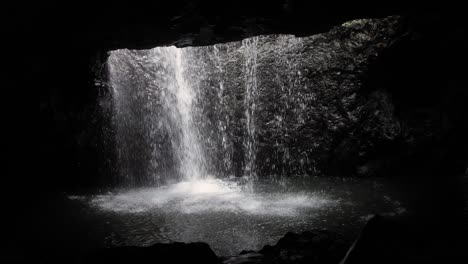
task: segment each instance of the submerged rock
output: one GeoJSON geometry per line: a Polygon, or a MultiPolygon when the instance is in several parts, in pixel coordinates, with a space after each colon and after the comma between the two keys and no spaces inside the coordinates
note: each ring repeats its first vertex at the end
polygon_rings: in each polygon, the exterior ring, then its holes
{"type": "Polygon", "coordinates": [[[233,256],[228,258],[221,263],[226,264],[250,264],[265,263],[264,260],[264,256],[263,254],[250,251],[246,254],[243,250],[238,256],[233,256]]]}

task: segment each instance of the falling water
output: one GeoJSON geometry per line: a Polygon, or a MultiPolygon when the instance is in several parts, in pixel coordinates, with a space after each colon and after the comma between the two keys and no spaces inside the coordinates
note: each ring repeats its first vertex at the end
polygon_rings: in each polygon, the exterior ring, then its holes
{"type": "Polygon", "coordinates": [[[229,139],[229,135],[227,130],[230,120],[229,115],[223,112],[226,105],[230,102],[227,102],[224,80],[222,76],[225,72],[225,68],[223,66],[222,58],[220,54],[219,45],[213,45],[213,57],[215,72],[217,72],[219,76],[217,79],[220,81],[218,82],[219,86],[216,99],[217,103],[215,108],[216,112],[221,113],[217,121],[217,128],[219,132],[220,136],[221,146],[221,155],[222,164],[219,166],[221,167],[219,171],[223,173],[232,171],[232,167],[233,163],[232,158],[233,155],[232,150],[232,144],[229,139]]]}
{"type": "MultiPolygon", "coordinates": [[[[270,35],[249,38],[242,41],[201,47],[178,48],[174,47],[160,47],[149,50],[117,50],[109,53],[109,82],[113,90],[114,122],[116,149],[116,164],[123,185],[145,186],[151,184],[159,186],[183,181],[210,178],[222,179],[236,177],[252,183],[261,178],[277,178],[316,174],[318,163],[326,159],[336,131],[344,129],[353,120],[346,111],[346,106],[358,103],[353,91],[335,81],[340,74],[339,62],[348,58],[350,51],[337,42],[323,43],[320,35],[303,38],[286,35],[270,35]],[[350,97],[340,103],[335,100],[344,94],[350,97]]],[[[349,75],[345,82],[359,84],[359,76],[349,75]]]]}
{"type": "Polygon", "coordinates": [[[170,115],[172,120],[180,130],[179,139],[180,141],[178,146],[175,146],[179,164],[180,173],[185,180],[197,180],[207,177],[205,166],[205,156],[200,146],[199,138],[197,128],[193,123],[193,106],[196,95],[196,91],[194,91],[190,84],[186,79],[184,73],[185,69],[184,50],[173,47],[165,48],[167,55],[174,64],[175,79],[169,83],[167,92],[163,101],[168,105],[166,110],[170,115]]]}
{"type": "Polygon", "coordinates": [[[292,169],[289,147],[284,138],[289,132],[284,120],[293,113],[296,118],[302,114],[293,105],[303,98],[294,98],[291,93],[302,85],[295,71],[301,62],[290,52],[301,48],[302,39],[289,36],[264,36],[250,38],[241,41],[205,47],[178,48],[174,47],[160,47],[145,51],[119,50],[111,52],[108,60],[110,81],[114,96],[114,121],[116,136],[118,170],[125,184],[144,185],[150,183],[161,185],[187,180],[194,180],[215,177],[243,176],[251,184],[257,179],[259,169],[273,174],[289,174],[292,169]],[[272,133],[275,149],[264,150],[261,163],[258,158],[260,140],[259,136],[265,129],[280,132],[272,133]],[[269,94],[279,93],[282,99],[277,102],[268,98],[269,94]],[[275,77],[270,80],[271,70],[276,68],[275,77]],[[266,71],[268,63],[275,63],[277,67],[271,67],[266,71]],[[258,61],[271,60],[263,64],[258,61]]]}
{"type": "Polygon", "coordinates": [[[118,156],[120,171],[126,180],[125,184],[134,183],[136,178],[138,183],[154,183],[161,184],[179,181],[176,179],[189,180],[195,180],[207,178],[205,156],[200,144],[200,135],[193,119],[196,111],[194,109],[197,93],[192,87],[194,83],[186,80],[186,70],[185,51],[174,47],[154,48],[146,53],[134,52],[122,50],[112,52],[109,59],[111,82],[114,92],[115,120],[118,156]]]}
{"type": "Polygon", "coordinates": [[[109,59],[110,82],[114,92],[114,122],[116,130],[117,158],[119,169],[125,184],[134,184],[155,183],[159,185],[185,180],[204,179],[210,175],[223,176],[246,176],[250,184],[256,177],[255,167],[256,153],[256,127],[255,112],[257,96],[257,54],[258,36],[241,42],[194,48],[159,47],[148,51],[119,50],[111,52],[109,59]],[[242,80],[243,86],[234,89],[232,80],[242,80]],[[237,67],[240,60],[245,62],[242,68],[237,67]],[[241,103],[237,98],[243,98],[241,103]],[[237,101],[241,104],[232,104],[237,101]]]}
{"type": "Polygon", "coordinates": [[[256,147],[255,142],[256,133],[255,116],[256,107],[257,87],[257,53],[258,37],[242,40],[242,46],[244,54],[244,62],[245,90],[245,97],[244,101],[245,109],[245,119],[246,135],[244,144],[246,152],[246,158],[244,170],[246,175],[251,179],[256,179],[255,168],[256,147]]]}

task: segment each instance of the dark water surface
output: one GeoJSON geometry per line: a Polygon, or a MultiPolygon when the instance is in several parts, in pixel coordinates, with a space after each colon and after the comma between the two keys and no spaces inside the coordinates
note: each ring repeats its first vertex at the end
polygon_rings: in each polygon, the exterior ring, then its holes
{"type": "Polygon", "coordinates": [[[130,245],[148,245],[159,242],[184,241],[206,241],[217,255],[237,254],[244,249],[258,249],[267,244],[275,244],[286,232],[293,231],[299,232],[308,229],[326,229],[344,234],[349,241],[355,240],[369,215],[375,213],[395,215],[402,220],[409,221],[411,231],[421,243],[422,255],[458,256],[466,251],[468,228],[467,200],[468,177],[461,176],[454,179],[445,181],[417,178],[411,181],[405,180],[376,178],[371,179],[319,177],[306,180],[300,179],[287,182],[266,182],[256,184],[253,193],[237,184],[213,180],[196,184],[183,183],[163,188],[149,188],[106,192],[68,193],[44,195],[35,195],[31,192],[23,192],[4,200],[4,212],[10,212],[3,217],[6,236],[2,241],[2,258],[11,261],[25,261],[26,257],[37,262],[68,263],[87,255],[96,248],[130,245]]]}
{"type": "Polygon", "coordinates": [[[392,188],[391,184],[385,183],[383,179],[312,178],[307,180],[299,179],[292,181],[272,181],[256,183],[253,189],[233,181],[209,180],[194,182],[185,182],[166,187],[123,190],[96,195],[68,195],[67,210],[78,210],[74,221],[85,225],[90,237],[101,246],[109,247],[135,245],[144,246],[159,242],[172,242],[176,241],[189,242],[201,241],[207,242],[217,255],[234,255],[245,249],[257,250],[267,244],[274,244],[288,231],[300,232],[309,229],[328,229],[342,233],[352,238],[364,224],[371,214],[378,213],[394,215],[404,215],[407,211],[405,203],[392,188]]]}

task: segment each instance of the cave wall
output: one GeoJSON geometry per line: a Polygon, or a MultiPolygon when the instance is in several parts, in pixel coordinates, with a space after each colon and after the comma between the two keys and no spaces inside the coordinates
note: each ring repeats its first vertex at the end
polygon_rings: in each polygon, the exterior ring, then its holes
{"type": "MultiPolygon", "coordinates": [[[[218,167],[215,171],[241,176],[245,171],[246,164],[252,159],[254,173],[260,177],[271,175],[293,176],[302,175],[329,175],[350,176],[358,174],[378,144],[391,144],[400,133],[399,120],[395,117],[390,95],[384,90],[366,92],[364,86],[369,66],[386,49],[399,40],[404,33],[403,20],[398,17],[389,17],[384,19],[354,20],[332,28],[329,32],[300,38],[284,35],[270,35],[247,39],[241,42],[217,46],[217,56],[209,49],[202,49],[195,59],[211,73],[196,87],[201,90],[202,106],[208,114],[198,125],[207,137],[203,140],[210,143],[206,152],[215,157],[229,158],[211,162],[218,167]],[[253,150],[246,144],[247,138],[252,136],[253,150]],[[249,135],[248,122],[252,122],[253,135],[249,135]],[[223,146],[221,136],[227,139],[227,149],[223,146]],[[249,81],[248,71],[253,71],[254,79],[249,81]],[[218,124],[220,120],[226,128],[220,130],[218,124]],[[255,81],[255,88],[249,87],[249,82],[255,81]],[[246,116],[247,110],[251,116],[249,121],[246,116]],[[248,151],[254,151],[250,157],[248,151]]],[[[194,73],[203,72],[195,68],[194,73]]]]}
{"type": "Polygon", "coordinates": [[[397,117],[401,125],[401,131],[396,141],[389,145],[384,145],[375,149],[375,159],[379,164],[386,163],[383,169],[391,173],[412,177],[431,178],[436,175],[438,179],[448,175],[461,174],[466,170],[468,145],[466,139],[468,120],[468,109],[466,103],[468,92],[464,87],[466,83],[466,78],[460,70],[467,52],[461,47],[466,45],[466,30],[457,21],[456,16],[449,17],[425,14],[417,17],[410,17],[407,21],[407,32],[403,38],[389,49],[385,50],[379,58],[371,65],[366,84],[367,89],[382,89],[388,92],[397,117]]]}
{"type": "MultiPolygon", "coordinates": [[[[368,6],[352,3],[342,5],[318,3],[314,1],[261,1],[250,5],[236,1],[229,4],[200,3],[196,1],[174,1],[166,6],[155,4],[148,6],[128,5],[124,6],[100,4],[72,6],[68,3],[43,3],[21,8],[11,14],[21,19],[6,32],[12,34],[11,51],[6,56],[15,62],[6,84],[18,91],[28,90],[33,86],[39,93],[39,116],[37,141],[40,145],[33,166],[24,167],[21,149],[27,149],[26,142],[18,138],[28,138],[24,122],[19,122],[15,115],[8,115],[6,120],[14,129],[4,130],[5,138],[15,139],[4,142],[7,170],[12,186],[27,182],[29,186],[40,187],[46,190],[94,186],[106,178],[99,165],[107,162],[101,154],[102,128],[105,121],[98,115],[100,107],[96,100],[106,91],[95,83],[95,72],[106,59],[106,51],[118,48],[147,48],[167,44],[190,45],[210,44],[239,39],[257,34],[284,33],[306,36],[323,32],[348,20],[366,17],[380,17],[397,14],[406,16],[407,37],[370,66],[365,85],[368,92],[385,90],[397,116],[404,117],[406,127],[418,127],[407,131],[421,131],[409,137],[375,147],[373,162],[360,170],[366,173],[372,167],[380,167],[390,159],[397,169],[399,164],[413,164],[430,172],[432,167],[438,167],[439,172],[448,169],[447,174],[459,173],[466,169],[467,130],[466,119],[466,81],[461,66],[466,56],[464,37],[466,33],[460,12],[435,7],[400,5],[368,6]],[[420,135],[427,135],[434,129],[424,126],[428,117],[435,127],[444,127],[425,141],[419,141],[420,135]],[[426,101],[433,114],[417,110],[415,106],[426,101]],[[427,161],[427,153],[433,153],[427,161]]],[[[2,104],[6,111],[17,108],[12,99],[2,104]]],[[[347,165],[346,159],[336,157],[329,162],[347,165]]],[[[344,144],[337,149],[352,151],[355,144],[344,144]]]]}

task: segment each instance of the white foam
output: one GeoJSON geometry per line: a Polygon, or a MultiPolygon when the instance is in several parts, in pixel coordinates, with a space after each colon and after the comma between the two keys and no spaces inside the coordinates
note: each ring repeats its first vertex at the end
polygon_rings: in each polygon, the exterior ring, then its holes
{"type": "Polygon", "coordinates": [[[319,208],[334,205],[338,202],[327,198],[324,194],[310,193],[255,193],[243,188],[235,182],[216,179],[187,181],[163,187],[138,189],[93,196],[90,200],[91,205],[103,210],[126,213],[139,213],[154,210],[175,211],[186,214],[193,214],[207,212],[226,212],[241,213],[253,215],[267,215],[290,216],[296,215],[303,209],[319,208]]]}

